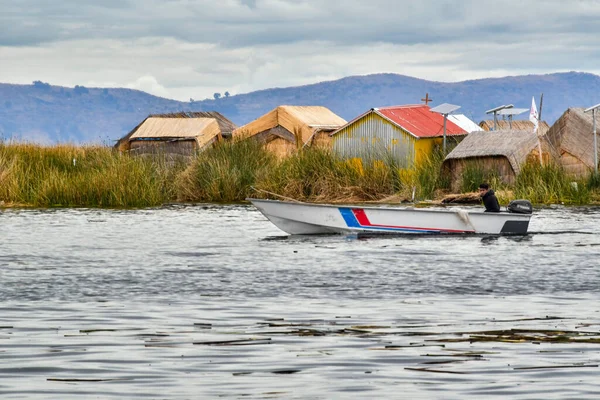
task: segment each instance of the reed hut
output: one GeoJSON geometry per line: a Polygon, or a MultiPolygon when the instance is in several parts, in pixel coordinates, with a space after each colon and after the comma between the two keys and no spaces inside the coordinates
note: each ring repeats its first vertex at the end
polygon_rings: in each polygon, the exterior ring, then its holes
{"type": "MultiPolygon", "coordinates": [[[[562,115],[552,126],[546,135],[548,140],[559,155],[560,164],[562,165],[568,175],[578,178],[583,178],[588,176],[595,168],[594,161],[594,152],[593,121],[591,113],[584,113],[584,108],[569,108],[562,115]]],[[[600,126],[600,121],[597,119],[597,126],[600,126]]],[[[597,147],[600,151],[600,139],[597,147]]]]}
{"type": "MultiPolygon", "coordinates": [[[[496,123],[496,131],[517,130],[527,131],[528,130],[533,131],[534,125],[531,121],[527,120],[497,120],[496,123]]],[[[479,125],[483,130],[488,131],[494,131],[494,120],[484,120],[479,123],[479,125]]],[[[538,125],[538,130],[537,134],[541,136],[545,135],[549,128],[548,122],[544,121],[540,121],[538,125]]]]}
{"type": "Polygon", "coordinates": [[[314,146],[320,146],[329,147],[331,140],[329,134],[347,122],[324,106],[292,106],[282,105],[255,120],[234,130],[233,138],[251,138],[260,141],[265,144],[266,148],[281,157],[289,155],[303,147],[314,146]]]}
{"type": "MultiPolygon", "coordinates": [[[[538,136],[530,130],[523,131],[515,130],[504,130],[500,131],[488,131],[472,132],[453,149],[446,157],[442,165],[442,174],[450,178],[452,192],[458,192],[462,185],[462,177],[468,169],[480,171],[485,175],[493,174],[498,176],[501,181],[508,184],[514,184],[516,178],[525,162],[539,162],[539,155],[538,136]]],[[[542,159],[545,164],[552,158],[551,148],[543,136],[539,142],[542,148],[542,159]]]]}
{"type": "MultiPolygon", "coordinates": [[[[430,110],[429,106],[421,104],[373,108],[354,119],[336,131],[332,133],[334,151],[344,158],[360,160],[361,163],[368,163],[390,157],[405,167],[412,167],[432,155],[435,149],[441,147],[443,142],[444,122],[443,116],[430,110]]],[[[448,119],[446,126],[446,134],[448,143],[453,145],[467,134],[465,130],[448,119]]]]}
{"type": "Polygon", "coordinates": [[[130,152],[134,154],[143,154],[160,152],[170,154],[191,155],[195,152],[223,138],[231,138],[233,130],[237,128],[235,124],[218,112],[212,111],[208,112],[187,112],[150,115],[126,135],[117,141],[114,148],[123,152],[130,152]]]}

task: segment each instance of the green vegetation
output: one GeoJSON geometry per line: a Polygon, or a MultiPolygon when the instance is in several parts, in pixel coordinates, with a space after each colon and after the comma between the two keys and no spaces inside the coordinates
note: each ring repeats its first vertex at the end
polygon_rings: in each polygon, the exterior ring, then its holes
{"type": "Polygon", "coordinates": [[[397,177],[384,162],[374,163],[364,165],[353,160],[341,160],[328,150],[316,148],[300,152],[278,162],[277,166],[257,184],[257,188],[281,194],[285,196],[301,200],[316,201],[372,200],[394,193],[394,188],[398,186],[397,177]]]}
{"type": "Polygon", "coordinates": [[[477,191],[480,183],[485,182],[491,183],[493,188],[498,186],[492,184],[492,177],[486,171],[483,165],[474,165],[468,164],[465,168],[462,174],[461,191],[464,193],[477,191]]]}
{"type": "Polygon", "coordinates": [[[595,172],[591,174],[590,174],[589,178],[587,182],[587,185],[589,189],[600,189],[600,174],[595,172]]]}
{"type": "Polygon", "coordinates": [[[171,183],[178,169],[155,159],[135,158],[121,155],[109,148],[97,146],[83,147],[64,145],[45,147],[29,144],[4,144],[0,142],[0,201],[11,204],[26,205],[42,207],[55,206],[128,207],[156,206],[167,202],[173,198],[174,192],[171,183]]]}
{"type": "MultiPolygon", "coordinates": [[[[86,146],[60,145],[46,147],[30,144],[0,143],[0,204],[42,207],[149,207],[175,201],[228,203],[242,201],[247,197],[266,197],[271,193],[303,201],[334,202],[389,201],[439,199],[449,191],[449,178],[441,172],[443,157],[438,152],[412,169],[408,169],[384,153],[378,160],[363,163],[357,159],[343,160],[328,150],[317,148],[303,150],[288,158],[279,159],[256,142],[248,141],[224,142],[203,152],[187,164],[170,161],[163,157],[131,157],[101,146],[86,146]]],[[[588,180],[574,181],[565,174],[561,167],[554,165],[541,166],[536,163],[524,165],[514,185],[503,185],[497,175],[476,167],[468,167],[463,174],[462,193],[474,192],[481,181],[488,181],[496,190],[503,205],[513,198],[525,198],[539,204],[559,203],[570,204],[590,204],[599,200],[600,178],[593,174],[588,180]]]]}
{"type": "Polygon", "coordinates": [[[216,146],[205,151],[190,164],[177,178],[173,188],[177,195],[177,199],[181,201],[204,202],[235,202],[243,200],[250,195],[251,187],[273,168],[276,164],[275,156],[264,149],[258,142],[250,140],[233,142],[223,142],[216,146]]]}
{"type": "Polygon", "coordinates": [[[553,164],[541,166],[537,163],[528,163],[523,166],[516,180],[514,191],[515,197],[528,199],[534,203],[558,204],[562,203],[567,204],[575,204],[579,205],[591,203],[593,193],[591,189],[592,178],[588,184],[587,180],[574,180],[568,177],[560,166],[553,164]]]}
{"type": "Polygon", "coordinates": [[[416,167],[416,180],[415,185],[418,189],[418,198],[425,199],[431,199],[435,197],[435,193],[438,189],[443,191],[449,188],[450,184],[450,180],[448,176],[443,175],[441,171],[441,167],[444,160],[444,156],[440,149],[432,154],[432,156],[427,158],[416,167]]]}

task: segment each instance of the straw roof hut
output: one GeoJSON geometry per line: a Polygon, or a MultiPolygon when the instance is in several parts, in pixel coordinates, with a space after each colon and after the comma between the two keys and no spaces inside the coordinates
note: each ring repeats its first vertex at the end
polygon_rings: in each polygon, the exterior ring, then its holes
{"type": "MultiPolygon", "coordinates": [[[[449,153],[442,164],[442,173],[450,178],[452,191],[459,191],[462,184],[462,178],[466,170],[473,169],[481,171],[485,174],[496,174],[504,183],[513,184],[524,163],[528,161],[539,162],[538,136],[531,131],[504,130],[502,131],[486,131],[472,132],[449,153]]],[[[543,136],[540,140],[542,147],[542,154],[544,162],[548,162],[551,156],[550,147],[543,136]]]]}
{"type": "Polygon", "coordinates": [[[188,148],[183,153],[189,153],[204,147],[207,135],[214,131],[214,125],[202,120],[207,118],[216,122],[219,138],[231,138],[232,132],[236,128],[235,124],[218,112],[211,111],[207,112],[185,112],[162,114],[151,114],[126,135],[117,141],[113,148],[122,151],[128,151],[145,147],[152,148],[163,151],[179,153],[175,148],[188,148]],[[187,119],[196,120],[190,123],[187,119]],[[189,135],[195,136],[193,141],[189,135]],[[143,146],[143,141],[147,142],[143,146]]]}
{"type": "Polygon", "coordinates": [[[330,140],[329,133],[344,125],[346,121],[325,107],[319,106],[288,106],[284,105],[276,108],[255,120],[233,131],[233,138],[252,138],[265,143],[267,149],[282,157],[289,155],[299,148],[306,146],[330,146],[330,140]]]}
{"type": "MultiPolygon", "coordinates": [[[[527,120],[514,120],[510,121],[506,120],[498,120],[496,123],[496,131],[515,130],[519,130],[526,131],[528,130],[533,131],[534,125],[531,121],[527,120]]],[[[494,120],[484,120],[479,123],[479,125],[483,130],[488,131],[494,131],[494,120]]],[[[549,128],[548,122],[544,121],[540,121],[538,127],[538,134],[541,136],[545,135],[549,128]]]]}
{"type": "Polygon", "coordinates": [[[560,163],[568,174],[574,177],[586,177],[594,168],[593,120],[591,113],[584,113],[584,108],[569,108],[562,115],[552,126],[546,135],[549,141],[560,156],[560,163]]]}

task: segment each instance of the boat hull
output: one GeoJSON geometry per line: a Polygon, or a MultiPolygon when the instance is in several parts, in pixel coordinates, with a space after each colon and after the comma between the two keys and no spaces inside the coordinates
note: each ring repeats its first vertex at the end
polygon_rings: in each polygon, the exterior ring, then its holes
{"type": "Polygon", "coordinates": [[[469,233],[496,234],[526,234],[531,216],[531,214],[521,214],[505,212],[495,213],[485,213],[481,211],[419,209],[407,207],[344,206],[257,199],[249,198],[250,202],[277,227],[287,233],[297,235],[366,233],[371,234],[446,234],[469,233]]]}

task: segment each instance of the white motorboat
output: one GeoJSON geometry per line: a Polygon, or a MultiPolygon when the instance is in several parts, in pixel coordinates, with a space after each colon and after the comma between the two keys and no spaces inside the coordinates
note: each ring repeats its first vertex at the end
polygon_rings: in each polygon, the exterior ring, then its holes
{"type": "Polygon", "coordinates": [[[382,233],[393,234],[445,234],[466,233],[489,234],[526,234],[532,213],[531,203],[526,200],[515,200],[507,207],[507,211],[493,213],[480,210],[418,208],[410,207],[347,205],[336,205],[247,198],[251,203],[275,225],[284,232],[295,235],[330,234],[334,233],[343,234],[361,233],[366,234],[382,233]]]}

